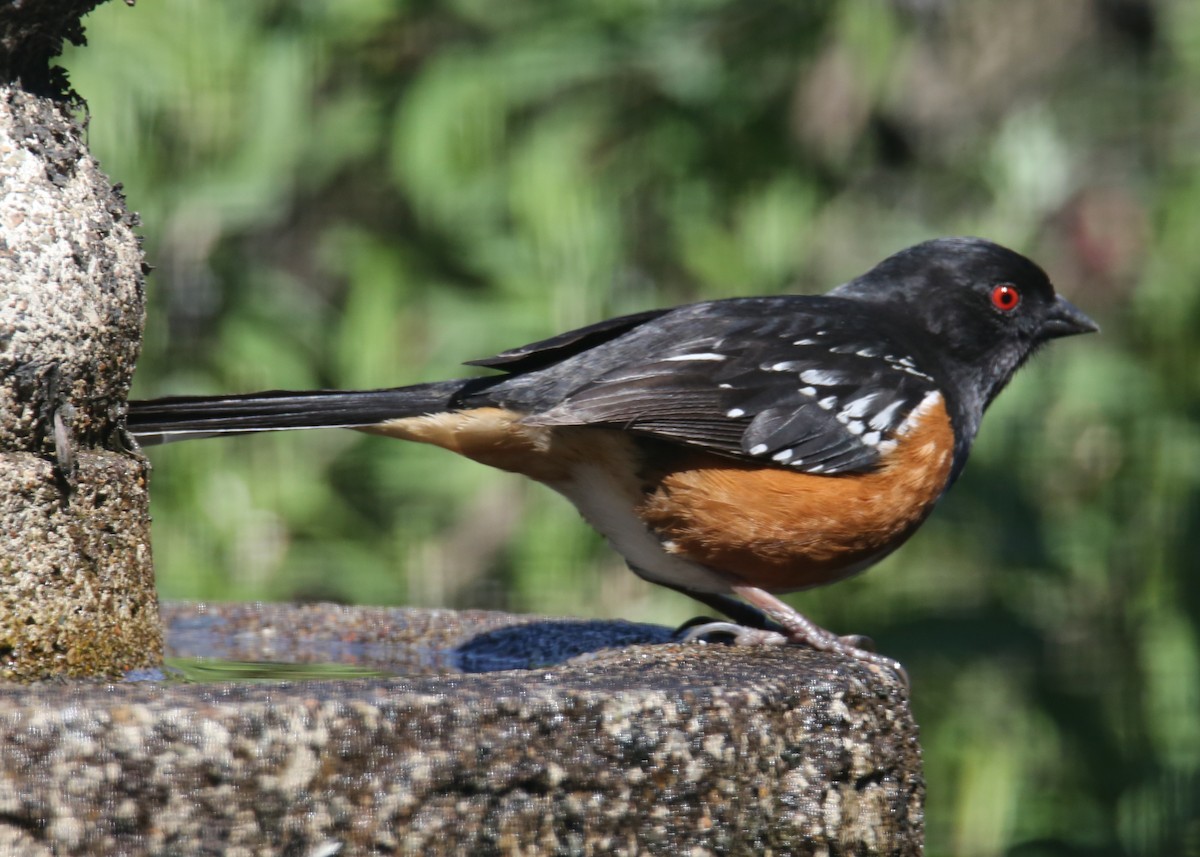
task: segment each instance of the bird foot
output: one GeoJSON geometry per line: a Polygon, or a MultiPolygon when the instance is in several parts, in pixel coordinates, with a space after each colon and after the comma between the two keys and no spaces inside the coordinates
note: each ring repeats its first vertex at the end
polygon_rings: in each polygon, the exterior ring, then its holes
{"type": "Polygon", "coordinates": [[[860,635],[838,636],[816,624],[785,603],[763,590],[743,585],[733,586],[733,592],[763,612],[769,618],[780,625],[789,642],[803,644],[817,650],[841,655],[884,668],[896,674],[908,689],[909,685],[908,674],[899,662],[891,658],[875,653],[873,640],[860,635]]]}
{"type": "Polygon", "coordinates": [[[698,625],[693,622],[686,623],[676,631],[675,638],[681,642],[708,643],[726,643],[737,646],[777,646],[787,644],[788,637],[779,632],[749,627],[726,621],[702,621],[698,625]]]}

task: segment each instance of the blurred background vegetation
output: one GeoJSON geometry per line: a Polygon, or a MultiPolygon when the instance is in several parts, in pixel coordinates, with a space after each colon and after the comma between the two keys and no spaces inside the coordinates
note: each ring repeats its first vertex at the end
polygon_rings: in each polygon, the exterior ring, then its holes
{"type": "MultiPolygon", "coordinates": [[[[1127,0],[846,0],[807,4],[774,0],[401,0],[214,2],[160,0],[135,6],[106,3],[87,22],[90,45],[65,57],[74,87],[89,103],[91,147],[144,219],[150,310],[135,396],[282,388],[390,386],[463,374],[457,363],[619,313],[713,296],[823,291],[903,246],[940,234],[981,234],[1034,255],[1065,293],[1102,322],[1104,335],[1060,343],[1021,374],[990,414],[965,477],[908,547],[865,576],[793,599],[820,622],[841,632],[867,633],[909,666],[926,755],[930,855],[1200,855],[1200,81],[1200,3],[1127,0]]],[[[424,447],[333,431],[182,444],[154,451],[154,540],[164,598],[301,599],[502,609],[677,622],[697,613],[696,604],[641,584],[551,492],[424,447]]]]}

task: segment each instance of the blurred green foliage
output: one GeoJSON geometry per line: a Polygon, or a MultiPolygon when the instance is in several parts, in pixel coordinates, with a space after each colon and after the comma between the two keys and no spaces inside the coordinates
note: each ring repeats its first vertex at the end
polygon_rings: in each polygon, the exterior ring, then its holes
{"type": "MultiPolygon", "coordinates": [[[[64,60],[90,109],[90,145],[144,219],[151,304],[136,396],[278,388],[388,386],[464,373],[457,363],[613,314],[717,295],[826,290],[903,246],[938,234],[981,234],[1033,254],[1068,295],[1102,322],[1104,335],[1059,344],[1022,374],[989,415],[967,473],[919,537],[869,575],[795,599],[819,621],[842,632],[866,632],[909,666],[926,753],[930,855],[1200,855],[1200,157],[1200,3],[1127,0],[896,0],[892,2],[413,0],[210,2],[161,0],[135,7],[109,2],[88,20],[89,45],[64,60]]],[[[549,492],[436,451],[342,431],[180,444],[154,453],[154,536],[163,596],[207,599],[300,598],[509,609],[678,622],[697,607],[642,584],[549,492]]]]}

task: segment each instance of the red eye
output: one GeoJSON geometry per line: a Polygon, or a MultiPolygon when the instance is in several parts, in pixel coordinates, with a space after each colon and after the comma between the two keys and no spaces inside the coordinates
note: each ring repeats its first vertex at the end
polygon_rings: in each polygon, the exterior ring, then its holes
{"type": "Polygon", "coordinates": [[[1020,292],[1013,286],[1009,284],[1003,284],[995,286],[991,294],[991,301],[996,308],[1004,312],[1010,312],[1016,308],[1020,302],[1020,292]]]}

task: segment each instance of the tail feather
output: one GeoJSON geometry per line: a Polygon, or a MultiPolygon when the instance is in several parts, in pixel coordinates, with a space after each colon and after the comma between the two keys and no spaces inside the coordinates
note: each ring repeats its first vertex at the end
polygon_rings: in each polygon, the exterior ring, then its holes
{"type": "Polygon", "coordinates": [[[364,391],[312,391],[308,392],[274,391],[220,397],[188,396],[129,402],[127,429],[143,446],[217,435],[317,428],[360,428],[399,418],[440,412],[454,408],[459,396],[470,382],[457,380],[395,388],[364,391]]]}

